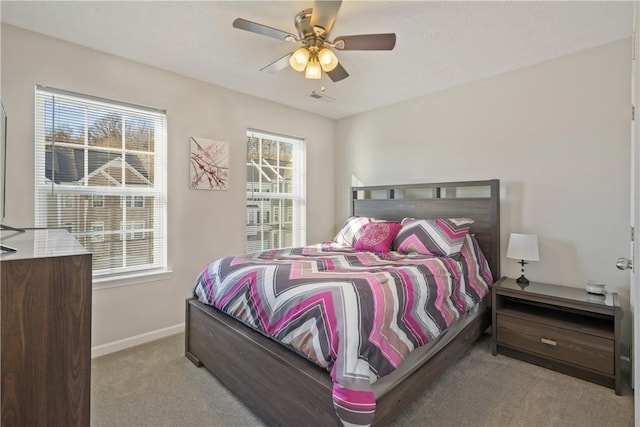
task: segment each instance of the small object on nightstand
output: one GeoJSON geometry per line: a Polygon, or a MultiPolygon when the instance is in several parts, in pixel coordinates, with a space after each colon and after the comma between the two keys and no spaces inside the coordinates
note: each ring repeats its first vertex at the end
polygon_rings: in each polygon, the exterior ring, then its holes
{"type": "Polygon", "coordinates": [[[586,290],[589,294],[600,295],[605,295],[607,292],[605,288],[605,284],[599,281],[592,280],[588,280],[586,283],[586,290]]]}
{"type": "Polygon", "coordinates": [[[511,233],[510,236],[507,252],[507,258],[518,259],[521,266],[521,276],[516,281],[517,283],[525,286],[529,284],[529,280],[524,276],[524,265],[528,263],[525,261],[539,261],[538,241],[536,235],[526,234],[511,233]]]}

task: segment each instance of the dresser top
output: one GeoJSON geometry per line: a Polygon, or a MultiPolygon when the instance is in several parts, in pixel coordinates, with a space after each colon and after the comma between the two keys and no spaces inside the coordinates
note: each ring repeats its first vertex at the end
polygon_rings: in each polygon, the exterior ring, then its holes
{"type": "Polygon", "coordinates": [[[55,257],[59,256],[80,255],[89,253],[66,229],[43,229],[41,230],[28,230],[24,232],[18,232],[7,230],[0,231],[0,242],[4,245],[11,247],[17,250],[16,252],[0,252],[0,261],[5,261],[25,259],[55,257]]]}
{"type": "Polygon", "coordinates": [[[528,285],[522,285],[517,283],[515,279],[507,278],[499,283],[499,288],[520,292],[524,294],[528,294],[544,296],[564,300],[590,304],[595,306],[614,307],[614,297],[615,293],[609,292],[605,295],[598,295],[590,294],[583,288],[565,286],[535,282],[531,281],[528,285]]]}

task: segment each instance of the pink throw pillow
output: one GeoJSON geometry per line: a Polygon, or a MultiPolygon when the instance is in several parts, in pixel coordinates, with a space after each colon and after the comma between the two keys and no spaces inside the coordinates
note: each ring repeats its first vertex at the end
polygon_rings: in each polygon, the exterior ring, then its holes
{"type": "Polygon", "coordinates": [[[387,222],[373,222],[365,225],[364,226],[362,235],[358,238],[353,249],[376,252],[389,252],[392,244],[396,236],[402,227],[399,223],[387,222]]]}

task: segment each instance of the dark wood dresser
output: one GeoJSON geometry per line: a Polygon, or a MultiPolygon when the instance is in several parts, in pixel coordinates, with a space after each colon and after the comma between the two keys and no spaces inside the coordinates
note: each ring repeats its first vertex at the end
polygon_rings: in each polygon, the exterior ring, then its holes
{"type": "Polygon", "coordinates": [[[90,426],[91,329],[92,257],[65,229],[27,231],[23,233],[2,231],[2,243],[15,248],[18,252],[3,252],[0,256],[0,316],[1,320],[0,351],[1,389],[0,425],[5,426],[90,426]]]}
{"type": "Polygon", "coordinates": [[[622,311],[619,304],[617,294],[597,295],[588,294],[585,289],[533,282],[524,287],[512,279],[504,279],[492,288],[492,354],[500,353],[615,389],[617,395],[621,395],[621,375],[620,340],[622,311]]]}

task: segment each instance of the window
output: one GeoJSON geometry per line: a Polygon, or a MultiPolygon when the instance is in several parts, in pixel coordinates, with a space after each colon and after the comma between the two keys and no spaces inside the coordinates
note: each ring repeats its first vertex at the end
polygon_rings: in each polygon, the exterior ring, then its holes
{"type": "Polygon", "coordinates": [[[63,204],[64,208],[73,208],[75,205],[75,201],[74,196],[65,196],[67,197],[63,197],[63,204]]]}
{"type": "Polygon", "coordinates": [[[166,115],[164,111],[38,86],[36,90],[35,219],[37,227],[67,227],[86,248],[93,253],[93,279],[105,279],[166,270],[166,115]]]}
{"type": "Polygon", "coordinates": [[[247,252],[304,245],[306,241],[305,150],[304,140],[275,134],[249,130],[247,134],[247,204],[246,248],[247,252]]]}
{"type": "Polygon", "coordinates": [[[144,197],[142,196],[125,196],[123,199],[123,207],[132,208],[144,208],[144,197]]]}
{"type": "Polygon", "coordinates": [[[104,196],[102,195],[96,195],[92,196],[92,207],[95,208],[103,208],[104,206],[104,196]]]}
{"type": "Polygon", "coordinates": [[[126,230],[125,239],[128,240],[144,240],[144,231],[140,231],[145,229],[145,225],[143,221],[130,221],[126,222],[121,222],[121,229],[126,230]]]}
{"type": "Polygon", "coordinates": [[[94,221],[95,222],[91,222],[91,230],[92,234],[91,237],[91,242],[94,243],[99,243],[104,242],[104,222],[100,222],[94,221]]]}

